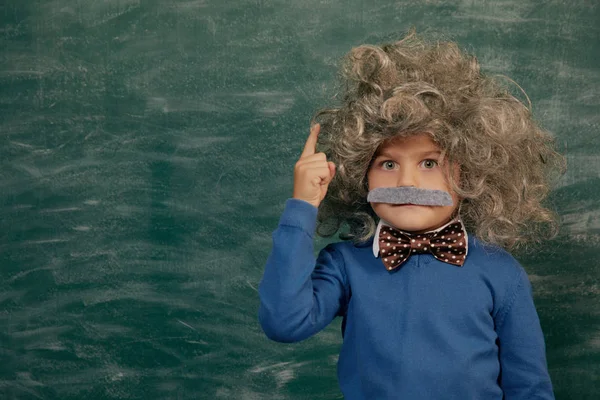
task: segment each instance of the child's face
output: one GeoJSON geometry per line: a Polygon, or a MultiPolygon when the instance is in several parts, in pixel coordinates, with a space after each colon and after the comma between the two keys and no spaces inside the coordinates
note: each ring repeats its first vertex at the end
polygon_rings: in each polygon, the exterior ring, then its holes
{"type": "MultiPolygon", "coordinates": [[[[449,193],[454,201],[452,206],[401,205],[385,203],[371,203],[372,208],[378,216],[399,229],[411,232],[423,232],[435,229],[449,222],[458,204],[458,196],[450,189],[447,178],[450,171],[449,165],[441,166],[437,164],[440,157],[440,149],[431,138],[429,134],[421,134],[404,138],[395,138],[382,144],[378,149],[368,172],[368,180],[369,190],[380,187],[414,186],[419,188],[443,190],[449,193]]],[[[451,168],[457,182],[458,180],[459,168],[456,164],[451,168]]]]}

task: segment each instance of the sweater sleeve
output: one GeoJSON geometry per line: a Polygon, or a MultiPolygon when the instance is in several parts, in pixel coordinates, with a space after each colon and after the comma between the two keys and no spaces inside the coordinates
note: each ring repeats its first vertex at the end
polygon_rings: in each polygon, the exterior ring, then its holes
{"type": "Polygon", "coordinates": [[[345,301],[345,278],[341,255],[330,245],[324,248],[315,260],[313,238],[316,224],[317,208],[306,202],[294,199],[288,199],[277,229],[273,233],[273,247],[266,264],[264,274],[259,286],[260,305],[259,310],[259,321],[264,332],[270,339],[281,342],[295,342],[308,338],[327,326],[342,309],[345,301]]]}
{"type": "Polygon", "coordinates": [[[499,349],[501,369],[501,386],[504,392],[506,400],[545,400],[554,399],[551,381],[548,373],[546,360],[544,339],[540,323],[533,300],[531,284],[523,268],[519,266],[519,273],[502,311],[497,317],[496,326],[499,342],[499,349]]]}

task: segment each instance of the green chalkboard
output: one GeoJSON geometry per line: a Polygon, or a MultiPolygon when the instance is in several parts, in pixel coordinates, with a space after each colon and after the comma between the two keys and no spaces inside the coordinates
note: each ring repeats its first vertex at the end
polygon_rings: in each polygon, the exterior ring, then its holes
{"type": "MultiPolygon", "coordinates": [[[[600,4],[596,1],[487,0],[454,2],[438,0],[336,1],[234,0],[3,0],[0,11],[0,399],[341,399],[334,370],[341,341],[338,321],[313,338],[298,344],[277,344],[266,339],[257,322],[258,285],[271,244],[271,237],[286,199],[291,196],[294,165],[308,133],[309,121],[315,110],[332,102],[338,60],[355,45],[399,39],[413,25],[421,34],[437,34],[452,39],[478,56],[485,72],[509,75],[527,91],[539,122],[555,134],[569,161],[569,170],[551,199],[562,218],[562,235],[537,252],[518,256],[531,278],[546,339],[549,366],[558,399],[600,399],[600,172],[600,4]]],[[[327,240],[317,239],[317,251],[327,240]]]]}

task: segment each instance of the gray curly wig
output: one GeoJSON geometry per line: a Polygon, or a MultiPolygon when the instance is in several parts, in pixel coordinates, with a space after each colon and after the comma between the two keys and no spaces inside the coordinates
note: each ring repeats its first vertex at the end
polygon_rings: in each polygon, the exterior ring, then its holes
{"type": "Polygon", "coordinates": [[[342,104],[338,107],[318,110],[312,121],[321,123],[318,147],[337,167],[337,172],[319,208],[317,233],[325,238],[331,236],[341,229],[340,239],[351,239],[356,243],[366,241],[374,234],[378,218],[366,199],[368,192],[367,173],[377,149],[382,143],[395,137],[428,133],[441,149],[443,162],[456,163],[460,166],[460,179],[449,176],[449,185],[461,197],[460,215],[467,229],[483,241],[499,245],[508,249],[555,235],[558,227],[556,214],[541,204],[565,169],[565,158],[555,150],[553,137],[534,121],[530,110],[494,78],[481,73],[477,59],[460,50],[454,42],[437,41],[430,42],[418,37],[413,28],[405,38],[397,42],[380,46],[364,45],[354,48],[344,57],[341,70],[342,104]]]}

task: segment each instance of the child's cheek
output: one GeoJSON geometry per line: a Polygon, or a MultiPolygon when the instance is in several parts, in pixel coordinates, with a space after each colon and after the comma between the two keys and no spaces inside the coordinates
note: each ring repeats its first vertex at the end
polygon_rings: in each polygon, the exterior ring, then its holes
{"type": "Polygon", "coordinates": [[[386,182],[389,178],[390,174],[385,174],[386,171],[380,168],[373,167],[367,172],[368,189],[371,190],[374,188],[379,187],[386,186],[386,182]]]}

